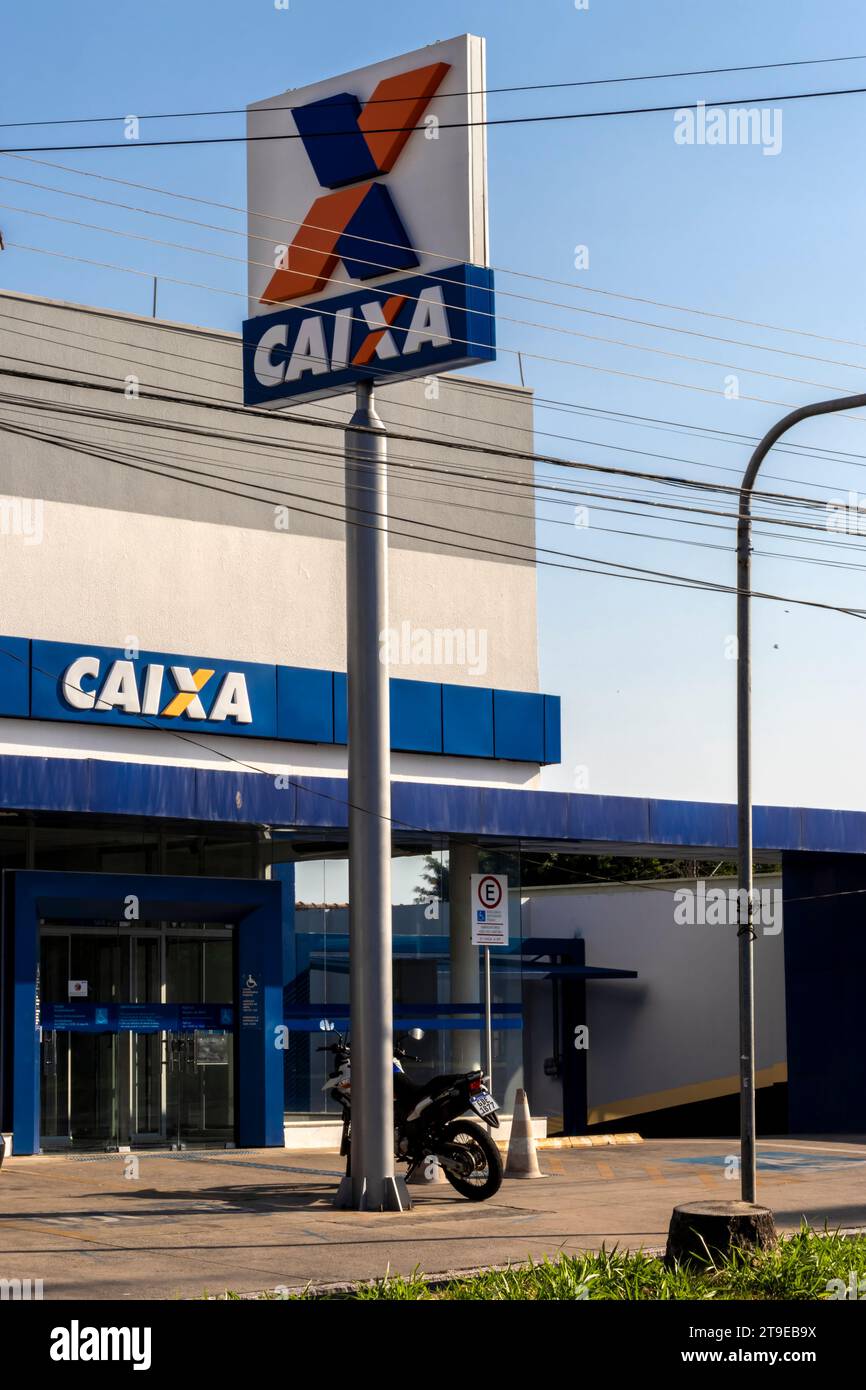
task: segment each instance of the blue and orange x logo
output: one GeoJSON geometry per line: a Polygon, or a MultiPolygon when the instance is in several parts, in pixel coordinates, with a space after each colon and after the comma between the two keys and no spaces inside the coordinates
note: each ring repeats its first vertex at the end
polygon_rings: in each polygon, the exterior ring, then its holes
{"type": "Polygon", "coordinates": [[[319,292],[329,280],[340,260],[351,279],[367,280],[384,273],[412,268],[420,264],[387,187],[374,179],[390,172],[451,65],[439,62],[382,80],[363,109],[357,96],[345,92],[293,109],[296,126],[320,185],[334,191],[317,198],[261,298],[261,302],[285,302],[319,292]]]}

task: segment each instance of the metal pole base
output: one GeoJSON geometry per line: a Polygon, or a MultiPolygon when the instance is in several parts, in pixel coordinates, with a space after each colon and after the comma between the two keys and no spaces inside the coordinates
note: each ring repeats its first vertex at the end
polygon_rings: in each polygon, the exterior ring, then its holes
{"type": "Polygon", "coordinates": [[[339,1209],[367,1211],[394,1211],[399,1212],[411,1210],[412,1202],[405,1180],[401,1175],[384,1179],[383,1186],[382,1201],[375,1204],[368,1201],[366,1181],[362,1188],[359,1201],[356,1202],[351,1177],[347,1176],[341,1179],[334,1202],[335,1208],[339,1209]]]}
{"type": "Polygon", "coordinates": [[[717,1201],[712,1200],[681,1205],[674,1208],[670,1223],[665,1262],[704,1267],[712,1260],[730,1258],[732,1250],[767,1250],[776,1245],[777,1239],[773,1213],[766,1207],[738,1200],[717,1201]]]}
{"type": "Polygon", "coordinates": [[[334,1207],[338,1209],[352,1209],[353,1204],[352,1195],[352,1181],[351,1176],[347,1175],[341,1179],[334,1201],[334,1207]]]}

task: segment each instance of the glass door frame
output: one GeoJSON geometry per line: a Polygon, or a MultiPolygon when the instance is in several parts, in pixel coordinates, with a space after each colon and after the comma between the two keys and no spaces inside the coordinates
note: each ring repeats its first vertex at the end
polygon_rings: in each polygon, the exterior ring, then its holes
{"type": "MultiPolygon", "coordinates": [[[[59,1050],[58,1035],[65,1035],[65,1101],[66,1133],[51,1135],[41,1134],[41,1147],[50,1152],[65,1152],[76,1148],[76,1140],[72,1133],[73,1115],[73,1051],[72,1040],[77,1034],[72,1030],[52,1029],[53,1041],[56,1056],[59,1050]]],[[[82,1147],[91,1147],[97,1151],[115,1152],[123,1145],[123,1101],[120,1034],[102,1033],[93,1036],[111,1039],[113,1082],[111,1097],[111,1134],[104,1142],[82,1147]]],[[[117,941],[119,933],[115,925],[107,927],[97,923],[84,923],[67,925],[53,924],[46,925],[40,921],[38,956],[41,976],[41,944],[43,937],[62,938],[66,941],[66,967],[64,973],[67,980],[72,979],[72,960],[73,936],[88,936],[117,941]]],[[[44,1074],[45,1038],[41,1029],[42,1041],[39,1051],[40,1083],[40,1095],[44,1094],[44,1074]]],[[[120,976],[121,980],[123,967],[121,958],[120,976]]],[[[67,1002],[63,999],[45,1002],[67,1002]]],[[[44,980],[40,987],[44,990],[44,980]]]]}
{"type": "MultiPolygon", "coordinates": [[[[137,1148],[159,1147],[167,1144],[167,1060],[166,1033],[137,1033],[130,1030],[126,1035],[128,1042],[119,1070],[124,1073],[118,1089],[125,1094],[125,1102],[121,1113],[124,1117],[124,1145],[137,1148]],[[135,1130],[139,1080],[136,1070],[136,1045],[138,1038],[158,1038],[159,1069],[159,1130],[135,1130]]],[[[166,1000],[166,966],[165,923],[161,922],[149,928],[143,928],[138,924],[129,929],[128,971],[129,975],[128,987],[130,1001],[165,1004],[166,1000]],[[157,942],[159,950],[159,976],[158,999],[142,1001],[137,976],[137,956],[136,947],[139,941],[157,942]]]]}
{"type": "MultiPolygon", "coordinates": [[[[178,1132],[173,1141],[170,1133],[169,1090],[170,1049],[174,1038],[186,1036],[165,1030],[156,1033],[125,1030],[110,1034],[114,1043],[114,1140],[106,1143],[106,1152],[181,1146],[183,1136],[178,1132]],[[160,1062],[159,1101],[160,1130],[140,1131],[134,1129],[138,1080],[136,1073],[135,1040],[139,1038],[158,1037],[160,1062]]],[[[230,941],[232,953],[232,974],[234,978],[237,945],[236,926],[231,922],[212,927],[162,921],[147,927],[139,923],[39,923],[39,937],[64,937],[67,942],[67,978],[70,978],[72,942],[74,936],[101,936],[128,943],[121,955],[117,988],[127,997],[114,1002],[140,1002],[166,1004],[168,1000],[167,962],[169,941],[230,941]],[[139,1000],[136,945],[140,940],[159,944],[159,999],[139,1000]]],[[[66,1108],[68,1135],[41,1135],[41,1147],[50,1152],[68,1151],[76,1146],[72,1134],[72,1047],[66,1046],[66,1108]]],[[[238,1129],[234,1077],[232,1081],[233,1132],[238,1129]]],[[[234,1038],[237,1028],[237,1004],[231,999],[235,1023],[230,1032],[234,1038]]],[[[68,1039],[73,1034],[65,1030],[52,1030],[55,1035],[64,1032],[68,1039]]],[[[204,992],[203,959],[200,992],[204,992]]],[[[189,1033],[190,1046],[195,1035],[189,1033]]],[[[43,1054],[40,1048],[40,1070],[43,1054]]]]}

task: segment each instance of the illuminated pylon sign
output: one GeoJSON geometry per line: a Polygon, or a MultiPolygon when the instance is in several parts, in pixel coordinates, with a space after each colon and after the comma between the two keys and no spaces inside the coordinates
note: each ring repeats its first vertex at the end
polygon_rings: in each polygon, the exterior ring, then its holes
{"type": "Polygon", "coordinates": [[[341,260],[349,278],[363,280],[394,271],[413,268],[420,264],[387,186],[370,180],[390,172],[450,67],[445,63],[436,63],[380,81],[363,110],[357,97],[345,92],[292,109],[297,130],[321,186],[340,190],[317,198],[261,298],[262,303],[280,303],[320,292],[341,260]]]}
{"type": "Polygon", "coordinates": [[[483,41],[467,35],[252,105],[249,109],[249,260],[250,316],[243,327],[244,403],[277,407],[342,393],[361,379],[379,383],[439,372],[495,359],[493,278],[487,264],[486,154],[483,41]]]}

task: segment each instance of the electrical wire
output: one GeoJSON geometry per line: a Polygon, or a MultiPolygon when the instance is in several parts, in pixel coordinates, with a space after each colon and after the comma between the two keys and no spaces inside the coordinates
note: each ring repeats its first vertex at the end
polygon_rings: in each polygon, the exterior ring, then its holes
{"type": "MultiPolygon", "coordinates": [[[[552,364],[569,366],[626,379],[692,391],[719,398],[718,388],[602,366],[596,364],[531,352],[525,350],[500,346],[497,351],[552,364]]],[[[241,291],[235,291],[165,275],[159,275],[124,266],[14,241],[7,241],[7,246],[50,257],[134,275],[151,281],[158,278],[167,283],[182,285],[235,298],[247,298],[241,291]]],[[[757,403],[779,406],[789,410],[796,408],[797,403],[762,397],[740,392],[736,399],[757,403]]],[[[846,418],[862,423],[866,422],[866,417],[851,413],[846,418]]],[[[472,345],[471,340],[452,339],[452,341],[472,345]]],[[[320,313],[328,317],[329,311],[320,308],[320,313]]],[[[381,377],[384,371],[381,365],[377,369],[381,377]]],[[[820,386],[820,383],[805,383],[820,386]]]]}
{"type": "MultiPolygon", "coordinates": [[[[666,544],[670,543],[733,554],[734,545],[600,525],[595,521],[590,529],[593,535],[601,533],[666,544]]],[[[237,470],[232,473],[210,471],[209,476],[240,484],[244,481],[236,476],[237,471],[285,481],[310,482],[310,475],[217,460],[216,467],[237,470]]],[[[761,557],[863,572],[866,568],[863,562],[835,560],[786,552],[756,549],[752,553],[761,557]]],[[[137,439],[135,449],[155,462],[170,466],[178,458],[204,469],[209,460],[168,446],[161,448],[137,439]]],[[[314,458],[298,451],[299,462],[310,461],[339,475],[330,485],[339,486],[345,464],[335,451],[317,450],[314,458]],[[328,464],[321,455],[331,455],[336,461],[328,464]]],[[[449,477],[449,488],[514,499],[514,491],[481,487],[476,482],[461,482],[449,477]]],[[[708,525],[733,535],[733,528],[715,523],[698,523],[686,518],[673,517],[665,519],[685,526],[708,525]]],[[[574,502],[565,497],[539,497],[539,505],[574,508],[574,502]]],[[[524,520],[524,512],[486,506],[485,511],[492,515],[524,520]]],[[[127,435],[135,431],[135,425],[101,425],[101,433],[127,435]]],[[[538,517],[538,524],[575,527],[575,521],[558,517],[538,517]]],[[[389,481],[388,496],[417,501],[416,495],[396,487],[389,481]]],[[[592,511],[623,514],[635,518],[639,513],[619,508],[595,506],[592,511]]],[[[27,425],[29,416],[7,412],[0,418],[27,425]]],[[[756,528],[753,534],[783,540],[788,538],[756,528]]],[[[78,436],[65,436],[78,443],[94,443],[78,436]]],[[[372,492],[372,487],[356,485],[356,492],[372,492]]],[[[319,499],[326,505],[336,505],[329,499],[319,499]]],[[[866,552],[866,546],[851,547],[866,552]]],[[[536,491],[547,491],[542,483],[536,491]]],[[[125,440],[121,447],[131,449],[125,440]]],[[[229,450],[229,446],[210,446],[229,450]]],[[[574,490],[576,495],[585,495],[582,491],[574,490]]],[[[829,541],[812,543],[834,544],[829,541]]],[[[395,462],[390,458],[389,467],[395,462]]]]}
{"type": "MultiPolygon", "coordinates": [[[[298,132],[261,135],[183,137],[145,142],[138,140],[81,144],[45,145],[34,147],[9,147],[0,149],[0,154],[91,151],[125,149],[147,149],[189,146],[239,144],[307,139],[332,139],[341,135],[356,136],[356,128],[343,131],[313,132],[302,137],[298,132]]],[[[437,130],[527,126],[563,122],[573,122],[613,117],[673,113],[687,109],[696,103],[681,102],[656,106],[640,106],[583,112],[569,112],[455,121],[437,121],[437,130]]],[[[712,108],[755,106],[770,103],[811,100],[864,94],[866,87],[855,86],[828,90],[714,99],[710,104],[712,108]]],[[[378,134],[423,131],[427,129],[425,125],[401,126],[395,127],[378,127],[364,131],[367,137],[378,134]]]]}
{"type": "MultiPolygon", "coordinates": [[[[739,496],[739,488],[730,484],[593,463],[534,452],[524,452],[474,441],[456,440],[441,435],[437,442],[441,448],[524,462],[531,461],[569,469],[585,470],[594,474],[608,474],[728,495],[739,496]]],[[[192,393],[186,397],[150,390],[148,400],[195,406],[230,414],[239,414],[247,418],[271,419],[269,412],[231,405],[197,393],[192,393]]],[[[31,380],[77,387],[86,390],[123,394],[115,376],[90,372],[90,376],[98,376],[112,384],[108,387],[78,378],[61,377],[9,368],[0,368],[0,374],[16,379],[31,380]]],[[[819,499],[778,493],[755,488],[751,496],[772,502],[814,508],[823,506],[819,499]]],[[[431,437],[389,429],[389,439],[422,444],[434,442],[431,437]]],[[[333,430],[335,426],[316,417],[295,415],[296,422],[320,429],[333,430]]],[[[151,420],[151,424],[158,425],[163,422],[151,420]]]]}
{"type": "MultiPolygon", "coordinates": [[[[866,369],[866,364],[801,352],[795,349],[751,342],[710,333],[563,303],[498,288],[496,298],[509,297],[598,318],[608,319],[658,331],[703,339],[736,347],[861,371],[866,369]]],[[[112,208],[245,239],[274,245],[272,237],[129,204],[51,185],[0,174],[2,181],[112,208]]],[[[273,270],[273,264],[240,257],[229,257],[202,247],[175,243],[97,224],[93,224],[7,203],[0,203],[0,207],[81,227],[197,254],[203,254],[273,270]]],[[[474,311],[480,316],[557,333],[589,338],[595,341],[613,342],[617,341],[578,333],[562,326],[518,318],[478,308],[474,311]]],[[[375,261],[353,254],[353,262],[378,268],[384,274],[394,272],[387,262],[375,261]]],[[[436,273],[419,271],[413,277],[433,283],[448,283],[447,277],[436,273]]],[[[295,225],[307,231],[333,231],[312,223],[299,221],[295,225]]],[[[358,289],[357,281],[331,277],[329,283],[358,289]]],[[[306,251],[318,249],[296,243],[294,249],[306,251]]],[[[641,344],[616,343],[652,351],[641,344]]],[[[428,254],[411,247],[416,255],[428,254]]],[[[417,302],[418,296],[405,296],[417,302]]],[[[283,301],[261,301],[276,304],[283,301]]],[[[396,244],[378,242],[390,246],[396,244]]]]}
{"type": "MultiPolygon", "coordinates": [[[[577,413],[588,414],[590,418],[611,418],[641,427],[660,428],[665,432],[689,434],[702,439],[709,435],[718,437],[717,442],[737,445],[758,443],[756,438],[706,426],[687,426],[682,422],[661,420],[657,417],[637,416],[623,412],[607,411],[574,403],[533,396],[533,405],[538,409],[570,414],[577,413]]],[[[511,429],[532,437],[540,435],[560,440],[668,460],[735,474],[741,477],[741,470],[690,458],[646,450],[534,428],[512,425],[511,429]]],[[[855,467],[866,467],[866,457],[845,451],[823,449],[816,446],[808,448],[779,444],[778,450],[809,458],[841,460],[855,467]]],[[[189,357],[166,349],[149,347],[141,343],[131,343],[127,340],[108,339],[109,346],[133,347],[140,351],[189,362],[189,357]]],[[[477,386],[464,378],[454,377],[461,389],[489,400],[498,388],[494,381],[477,386]]],[[[444,410],[441,406],[428,408],[413,402],[400,402],[398,408],[459,419],[465,425],[463,415],[444,410]]],[[[32,320],[0,312],[0,317],[45,328],[55,335],[59,327],[40,319],[32,320]]],[[[62,333],[92,341],[106,342],[104,335],[59,326],[62,333]]],[[[213,385],[231,387],[232,383],[211,377],[203,377],[201,372],[189,373],[174,368],[176,375],[189,376],[198,381],[204,380],[213,385]]],[[[192,330],[160,323],[160,331],[175,334],[188,339],[192,330]]],[[[197,336],[222,342],[227,335],[206,330],[195,330],[197,336]]],[[[48,341],[38,335],[19,330],[6,328],[7,333],[43,342],[48,341]]],[[[825,484],[814,482],[810,486],[832,490],[843,487],[843,483],[825,484]]],[[[786,482],[798,481],[785,476],[765,472],[764,477],[786,482]]],[[[343,412],[320,403],[317,408],[327,413],[339,414],[342,423],[343,412]]],[[[226,363],[221,369],[237,373],[243,369],[226,363]]],[[[112,356],[106,351],[95,355],[112,356]]]]}
{"type": "MultiPolygon", "coordinates": [[[[396,453],[391,449],[389,469],[404,467],[412,471],[446,478],[450,487],[455,486],[454,476],[467,478],[472,491],[481,491],[480,481],[506,482],[513,489],[518,488],[566,493],[572,500],[574,496],[608,498],[608,493],[594,491],[585,487],[567,487],[543,474],[538,480],[517,478],[512,475],[492,475],[488,472],[480,475],[478,470],[462,470],[417,458],[407,458],[396,453]]],[[[84,407],[73,407],[66,404],[17,396],[0,396],[0,400],[11,401],[26,409],[64,415],[70,415],[103,421],[108,418],[119,422],[126,428],[130,427],[129,418],[101,410],[88,410],[84,407]]],[[[690,516],[696,512],[736,520],[736,514],[705,507],[698,508],[667,499],[659,501],[644,493],[638,496],[642,505],[686,512],[690,516]]],[[[177,433],[201,434],[211,443],[214,433],[178,423],[145,419],[140,421],[138,428],[148,425],[177,433]]],[[[753,520],[818,530],[826,533],[827,527],[795,519],[757,516],[753,520]]],[[[261,441],[254,441],[248,436],[231,436],[224,432],[216,437],[252,443],[260,456],[263,451],[261,441]]],[[[312,451],[309,446],[305,446],[307,452],[317,452],[319,457],[328,456],[343,461],[342,450],[324,450],[312,451]]],[[[299,451],[296,443],[281,445],[296,458],[299,451]]],[[[615,494],[613,498],[632,504],[636,499],[615,494]]],[[[683,520],[683,524],[698,524],[685,519],[673,517],[668,520],[683,520]]],[[[824,533],[824,541],[829,539],[824,533]]]]}
{"type": "MultiPolygon", "coordinates": [[[[738,587],[619,562],[580,555],[512,540],[510,546],[531,551],[537,565],[657,584],[667,587],[687,588],[736,595],[738,587]],[[573,565],[561,563],[565,559],[606,566],[605,570],[587,569],[585,564],[573,565]],[[540,560],[539,555],[555,555],[557,560],[540,560]]],[[[53,436],[7,424],[0,427],[7,432],[58,444],[69,451],[83,453],[164,477],[165,473],[144,465],[116,459],[110,451],[71,444],[65,436],[53,436]]],[[[379,530],[390,530],[395,534],[415,538],[410,533],[395,531],[387,516],[365,508],[347,505],[344,510],[344,523],[379,530]],[[369,515],[379,520],[369,522],[357,520],[360,515],[369,515]]],[[[863,619],[866,613],[850,607],[758,591],[751,591],[753,597],[840,613],[863,619]]],[[[438,531],[447,530],[449,534],[469,538],[474,541],[492,541],[495,547],[501,547],[501,539],[454,527],[445,528],[413,518],[392,515],[391,519],[438,531]]],[[[501,549],[485,550],[476,545],[445,540],[439,534],[436,544],[501,559],[501,549]]],[[[193,485],[236,496],[244,494],[197,479],[193,485]]],[[[297,512],[321,517],[322,513],[298,506],[295,499],[291,504],[297,512]]],[[[264,498],[258,499],[270,505],[282,505],[282,499],[264,498]]],[[[303,500],[317,501],[302,494],[303,500]]]]}
{"type": "MultiPolygon", "coordinates": [[[[653,451],[565,434],[511,424],[510,430],[533,437],[539,436],[585,445],[690,465],[696,467],[742,475],[742,470],[697,459],[653,451]]],[[[191,361],[189,357],[166,349],[152,348],[140,343],[131,343],[125,340],[111,339],[107,340],[101,335],[61,326],[60,331],[72,336],[102,343],[107,342],[109,347],[132,347],[138,350],[170,357],[187,362],[191,361]]],[[[418,403],[408,403],[400,402],[400,409],[410,409],[423,414],[459,419],[465,424],[465,418],[456,412],[446,410],[441,407],[426,407],[418,403]]],[[[173,367],[174,375],[189,377],[198,382],[206,381],[210,385],[234,387],[235,383],[222,381],[218,378],[203,375],[201,371],[187,372],[173,367]]],[[[44,328],[50,332],[56,332],[58,328],[43,321],[26,319],[0,311],[0,319],[10,319],[15,322],[24,322],[44,328]]],[[[809,458],[822,457],[828,452],[832,457],[834,451],[808,450],[791,447],[787,451],[809,458]]],[[[38,342],[48,342],[46,338],[26,331],[7,327],[4,331],[8,334],[29,338],[38,342]]],[[[476,387],[458,378],[465,389],[473,393],[489,399],[492,383],[484,388],[476,387]]],[[[866,467],[866,457],[842,452],[842,460],[856,467],[866,467]]],[[[838,491],[845,484],[810,482],[811,486],[832,492],[838,491]]],[[[793,483],[799,481],[788,476],[765,472],[762,477],[784,482],[793,483]]],[[[240,365],[208,364],[236,374],[243,372],[240,365]]],[[[189,338],[189,330],[160,325],[160,330],[179,333],[185,338],[189,338]]],[[[319,408],[330,414],[343,414],[338,408],[320,404],[319,408]]],[[[574,409],[571,402],[550,402],[548,404],[574,409]]],[[[97,351],[94,355],[110,358],[113,354],[107,350],[97,351]]],[[[143,366],[151,366],[140,359],[131,358],[127,360],[143,366]]],[[[209,334],[205,331],[202,336],[216,338],[216,334],[209,334]]],[[[240,346],[246,345],[242,336],[238,341],[240,346]]],[[[544,405],[533,397],[533,403],[544,405]]],[[[736,437],[748,440],[747,436],[736,437]]]]}
{"type": "MultiPolygon", "coordinates": [[[[636,343],[585,332],[574,328],[535,321],[478,309],[476,313],[480,317],[593,342],[661,356],[691,364],[716,367],[744,375],[757,375],[776,381],[809,386],[841,394],[854,393],[851,388],[769,371],[762,368],[684,354],[651,344],[636,343]]],[[[273,271],[273,264],[231,255],[215,250],[148,236],[144,234],[87,222],[0,201],[0,207],[26,215],[161,247],[273,271]]],[[[774,348],[762,349],[760,345],[727,340],[747,349],[770,351],[860,371],[866,370],[866,365],[816,357],[774,348]]],[[[359,288],[354,281],[331,276],[330,284],[353,289],[359,288]]],[[[468,347],[487,347],[483,341],[457,338],[452,341],[468,347]]],[[[422,295],[404,293],[403,298],[413,303],[422,303],[422,295]]],[[[262,298],[260,302],[274,306],[285,307],[283,301],[262,298]]],[[[334,318],[335,314],[320,304],[317,310],[324,316],[334,318]]],[[[292,272],[283,267],[283,273],[300,275],[306,272],[292,272]]],[[[418,278],[443,280],[443,277],[418,276],[418,278]]],[[[536,356],[519,349],[521,355],[536,356]]],[[[385,269],[383,262],[375,262],[380,268],[385,269]]],[[[312,250],[309,246],[298,249],[312,250]]]]}
{"type": "MultiPolygon", "coordinates": [[[[506,275],[596,295],[647,305],[681,313],[711,318],[768,331],[807,337],[840,345],[866,349],[866,341],[845,339],[797,328],[792,328],[715,312],[702,307],[687,306],[598,287],[594,287],[505,266],[493,264],[490,268],[498,275],[506,275]]],[[[8,157],[24,162],[167,197],[240,214],[245,217],[256,216],[275,222],[298,227],[306,225],[319,230],[328,230],[311,224],[240,206],[221,202],[95,171],[76,168],[67,164],[37,159],[21,154],[0,151],[8,157]]],[[[454,262],[455,255],[414,247],[419,256],[454,262]]],[[[399,244],[372,237],[355,236],[353,240],[367,242],[392,248],[399,244]]],[[[534,302],[550,304],[548,300],[519,296],[534,302]]],[[[567,309],[578,307],[554,302],[554,306],[567,309]]],[[[496,293],[501,296],[504,292],[499,288],[496,293]]]]}
{"type": "MultiPolygon", "coordinates": [[[[483,96],[532,91],[543,91],[672,79],[681,77],[704,76],[860,61],[866,59],[865,54],[826,58],[721,67],[596,79],[575,80],[481,88],[471,91],[436,93],[429,100],[439,100],[464,96],[483,96]]],[[[0,122],[0,128],[13,128],[122,122],[129,119],[129,114],[121,116],[106,116],[33,120],[18,122],[0,122]]],[[[180,119],[245,114],[249,107],[152,113],[135,117],[140,121],[149,120],[180,119]]],[[[402,97],[361,99],[358,103],[363,108],[405,101],[402,97]]],[[[268,108],[272,110],[294,110],[292,106],[268,108]]]]}

